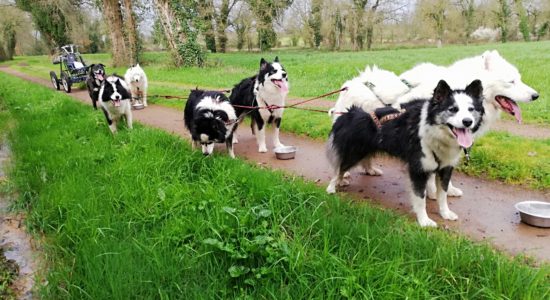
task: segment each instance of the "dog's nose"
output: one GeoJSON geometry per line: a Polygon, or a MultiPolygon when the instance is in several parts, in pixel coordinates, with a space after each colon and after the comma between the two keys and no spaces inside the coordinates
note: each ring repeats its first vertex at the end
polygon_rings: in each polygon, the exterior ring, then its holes
{"type": "Polygon", "coordinates": [[[539,98],[539,94],[537,93],[533,94],[532,95],[532,100],[535,100],[539,98]]]}
{"type": "Polygon", "coordinates": [[[115,95],[115,100],[120,100],[121,97],[117,95],[116,97],[115,95]]]}
{"type": "Polygon", "coordinates": [[[210,154],[207,152],[203,152],[204,157],[205,156],[208,156],[210,154]]]}
{"type": "Polygon", "coordinates": [[[464,120],[463,118],[463,122],[462,120],[464,126],[469,127],[473,122],[473,120],[469,118],[465,118],[464,120]]]}

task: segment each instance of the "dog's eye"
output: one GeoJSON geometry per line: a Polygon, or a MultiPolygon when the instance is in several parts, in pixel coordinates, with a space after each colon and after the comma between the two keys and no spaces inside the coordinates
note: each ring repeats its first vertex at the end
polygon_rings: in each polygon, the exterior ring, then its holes
{"type": "Polygon", "coordinates": [[[453,107],[449,108],[449,111],[453,113],[457,113],[459,110],[459,108],[457,107],[453,107]]]}
{"type": "Polygon", "coordinates": [[[512,84],[515,84],[515,80],[512,80],[508,83],[512,84]]]}
{"type": "Polygon", "coordinates": [[[473,107],[469,107],[468,110],[469,112],[473,112],[474,110],[474,108],[473,107]]]}

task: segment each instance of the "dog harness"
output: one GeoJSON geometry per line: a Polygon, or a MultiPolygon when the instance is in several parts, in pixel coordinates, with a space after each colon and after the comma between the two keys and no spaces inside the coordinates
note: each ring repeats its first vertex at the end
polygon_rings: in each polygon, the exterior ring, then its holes
{"type": "Polygon", "coordinates": [[[380,118],[377,117],[375,111],[372,111],[369,113],[372,119],[376,125],[378,129],[380,129],[384,123],[395,119],[399,117],[407,110],[404,109],[400,109],[399,112],[388,114],[380,118]]]}

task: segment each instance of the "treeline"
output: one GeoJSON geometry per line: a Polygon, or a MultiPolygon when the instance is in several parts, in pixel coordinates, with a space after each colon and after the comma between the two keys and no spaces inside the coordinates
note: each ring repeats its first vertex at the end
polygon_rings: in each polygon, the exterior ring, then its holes
{"type": "Polygon", "coordinates": [[[111,51],[114,65],[127,65],[139,62],[142,49],[165,49],[170,51],[175,66],[204,65],[207,52],[225,52],[231,49],[254,51],[265,51],[275,47],[304,47],[332,50],[359,50],[410,44],[422,45],[487,41],[539,40],[550,37],[550,1],[546,0],[283,0],[46,0],[41,1],[23,0],[0,0],[1,17],[0,24],[0,59],[9,59],[16,54],[52,53],[59,46],[68,43],[81,44],[86,52],[111,51]]]}

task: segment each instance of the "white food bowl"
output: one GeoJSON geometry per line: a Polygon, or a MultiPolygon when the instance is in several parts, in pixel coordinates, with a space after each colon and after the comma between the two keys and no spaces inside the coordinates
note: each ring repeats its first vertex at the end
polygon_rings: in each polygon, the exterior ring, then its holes
{"type": "Polygon", "coordinates": [[[132,105],[133,109],[138,110],[144,109],[144,105],[140,103],[135,103],[137,104],[132,105]]]}
{"type": "Polygon", "coordinates": [[[277,159],[283,160],[294,159],[297,149],[295,146],[285,146],[283,147],[278,147],[274,149],[275,154],[277,159]]]}
{"type": "Polygon", "coordinates": [[[524,201],[516,204],[515,207],[520,213],[521,220],[525,223],[535,226],[540,227],[550,227],[550,203],[546,202],[538,201],[524,201]]]}

